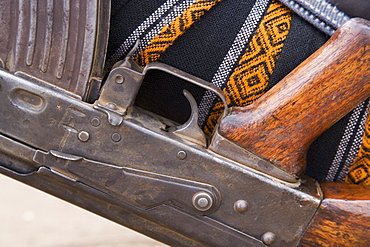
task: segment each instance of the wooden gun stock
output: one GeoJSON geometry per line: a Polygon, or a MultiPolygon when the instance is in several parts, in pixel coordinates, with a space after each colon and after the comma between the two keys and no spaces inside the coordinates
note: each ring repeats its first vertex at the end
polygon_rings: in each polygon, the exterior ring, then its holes
{"type": "Polygon", "coordinates": [[[324,195],[324,199],[313,221],[301,240],[300,246],[354,246],[358,247],[363,246],[369,246],[370,242],[370,238],[369,234],[370,228],[370,197],[369,188],[356,185],[349,185],[331,182],[325,182],[320,185],[324,195]]]}
{"type": "MultiPolygon", "coordinates": [[[[352,19],[342,26],[326,44],[252,105],[245,107],[233,108],[229,116],[222,120],[219,127],[219,134],[271,162],[276,166],[294,175],[299,175],[304,172],[306,165],[306,153],[309,146],[318,136],[360,103],[370,96],[370,25],[368,21],[357,19],[352,19]]],[[[324,198],[310,226],[304,234],[299,246],[369,246],[370,238],[368,234],[370,230],[370,197],[369,188],[353,185],[349,185],[330,182],[323,182],[321,186],[324,198]]]]}
{"type": "Polygon", "coordinates": [[[219,133],[226,138],[255,153],[270,161],[278,167],[292,174],[299,175],[304,172],[306,165],[306,153],[309,146],[317,137],[360,103],[370,96],[370,55],[369,51],[370,45],[370,26],[368,21],[357,19],[352,19],[342,26],[327,43],[252,105],[232,109],[230,115],[223,119],[219,127],[219,133]]]}

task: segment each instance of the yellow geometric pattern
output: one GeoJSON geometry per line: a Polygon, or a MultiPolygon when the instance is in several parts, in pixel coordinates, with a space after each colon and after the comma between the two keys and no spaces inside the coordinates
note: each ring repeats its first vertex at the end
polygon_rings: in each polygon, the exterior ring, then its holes
{"type": "Polygon", "coordinates": [[[364,185],[370,185],[370,113],[365,124],[365,131],[363,136],[362,145],[359,150],[357,157],[354,162],[354,163],[350,168],[349,173],[347,174],[345,182],[348,183],[364,185]]]}
{"type": "MultiPolygon", "coordinates": [[[[292,14],[290,10],[277,0],[273,0],[269,6],[263,19],[260,23],[255,35],[253,36],[237,66],[229,78],[225,88],[223,89],[229,106],[245,106],[252,103],[262,96],[265,92],[279,56],[284,46],[285,41],[289,32],[292,18],[292,14]]],[[[214,107],[205,125],[204,130],[207,134],[211,134],[223,107],[219,101],[214,107]]]]}
{"type": "Polygon", "coordinates": [[[167,26],[163,27],[160,33],[153,38],[148,46],[143,49],[135,59],[138,64],[144,66],[151,62],[157,61],[160,57],[174,42],[178,37],[185,33],[187,29],[204,15],[208,11],[219,2],[223,0],[198,0],[185,10],[184,13],[179,16],[172,22],[167,26]]]}

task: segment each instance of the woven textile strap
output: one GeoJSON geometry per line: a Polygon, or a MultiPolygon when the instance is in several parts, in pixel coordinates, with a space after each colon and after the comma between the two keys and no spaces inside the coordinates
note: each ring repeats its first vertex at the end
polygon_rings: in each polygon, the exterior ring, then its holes
{"type": "MultiPolygon", "coordinates": [[[[257,100],[265,93],[277,61],[281,52],[290,29],[290,24],[292,19],[292,15],[290,10],[278,1],[272,1],[267,10],[265,15],[260,23],[256,32],[247,46],[244,53],[229,78],[226,84],[222,86],[224,92],[229,106],[245,106],[250,104],[257,100]]],[[[223,110],[223,106],[221,102],[217,100],[204,127],[205,133],[211,134],[219,116],[223,110]]]]}
{"type": "Polygon", "coordinates": [[[143,49],[135,59],[140,65],[144,66],[151,62],[157,61],[160,57],[174,42],[181,35],[198,20],[208,11],[221,0],[198,0],[184,11],[185,12],[175,19],[170,25],[166,26],[162,29],[160,33],[153,38],[148,46],[143,49]]]}
{"type": "Polygon", "coordinates": [[[365,124],[365,130],[362,141],[362,144],[359,150],[357,157],[354,162],[354,163],[350,168],[348,174],[345,179],[346,183],[349,183],[365,185],[370,185],[370,116],[369,114],[365,124]]]}

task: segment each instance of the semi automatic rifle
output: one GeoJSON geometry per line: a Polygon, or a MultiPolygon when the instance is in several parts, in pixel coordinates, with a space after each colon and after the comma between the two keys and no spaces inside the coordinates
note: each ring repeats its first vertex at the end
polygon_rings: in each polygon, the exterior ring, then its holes
{"type": "Polygon", "coordinates": [[[11,177],[170,245],[183,246],[370,246],[370,196],[367,189],[359,186],[327,182],[319,183],[303,174],[307,149],[314,139],[370,95],[370,58],[369,49],[370,31],[369,22],[359,19],[351,19],[338,29],[328,42],[255,103],[247,107],[228,109],[223,93],[214,85],[165,64],[152,63],[143,68],[135,63],[130,54],[122,61],[116,64],[107,77],[103,79],[103,69],[109,25],[110,1],[15,1],[5,0],[1,2],[0,57],[0,172],[11,177]],[[135,106],[135,99],[146,74],[152,70],[159,70],[211,91],[220,97],[226,108],[212,137],[206,137],[197,124],[197,104],[189,92],[184,92],[193,112],[186,124],[179,124],[135,106]]]}

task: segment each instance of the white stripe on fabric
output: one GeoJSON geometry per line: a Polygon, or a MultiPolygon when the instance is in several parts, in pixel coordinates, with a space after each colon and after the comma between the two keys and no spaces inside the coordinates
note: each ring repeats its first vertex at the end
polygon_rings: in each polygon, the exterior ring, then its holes
{"type": "Polygon", "coordinates": [[[358,154],[358,152],[362,143],[363,136],[365,131],[365,127],[366,119],[367,119],[370,106],[369,102],[366,108],[365,113],[366,114],[363,114],[360,125],[357,131],[355,138],[351,146],[350,150],[344,163],[344,166],[341,171],[337,179],[335,180],[338,182],[344,182],[345,178],[348,173],[349,168],[353,165],[354,161],[358,154]]]}
{"type": "MultiPolygon", "coordinates": [[[[234,67],[235,63],[237,63],[240,56],[245,46],[249,41],[250,37],[258,24],[266,9],[269,2],[269,0],[257,0],[240,30],[235,39],[232,45],[218,69],[213,78],[211,82],[215,85],[220,88],[226,83],[234,67]]],[[[207,91],[204,95],[199,105],[199,125],[201,126],[204,124],[209,112],[216,97],[217,96],[209,91],[207,91]]]]}
{"type": "Polygon", "coordinates": [[[115,52],[109,59],[110,60],[106,62],[110,67],[122,56],[127,53],[136,42],[137,38],[138,40],[142,34],[152,25],[157,21],[171,8],[181,0],[167,0],[166,2],[162,4],[159,8],[148,17],[146,18],[144,22],[140,24],[120,46],[115,52]]]}
{"type": "Polygon", "coordinates": [[[178,5],[174,7],[166,17],[165,17],[152,29],[140,40],[139,48],[135,51],[134,56],[138,55],[140,51],[142,51],[150,42],[155,36],[159,34],[163,27],[167,26],[172,22],[179,16],[189,7],[197,1],[198,0],[185,0],[185,1],[178,5]]]}
{"type": "Polygon", "coordinates": [[[350,140],[353,135],[356,128],[356,123],[360,116],[362,111],[365,106],[365,103],[363,102],[355,108],[349,120],[345,129],[345,131],[340,142],[336,153],[332,162],[332,164],[326,177],[325,180],[332,181],[334,181],[336,175],[340,166],[341,162],[342,161],[350,143],[350,140]]]}

